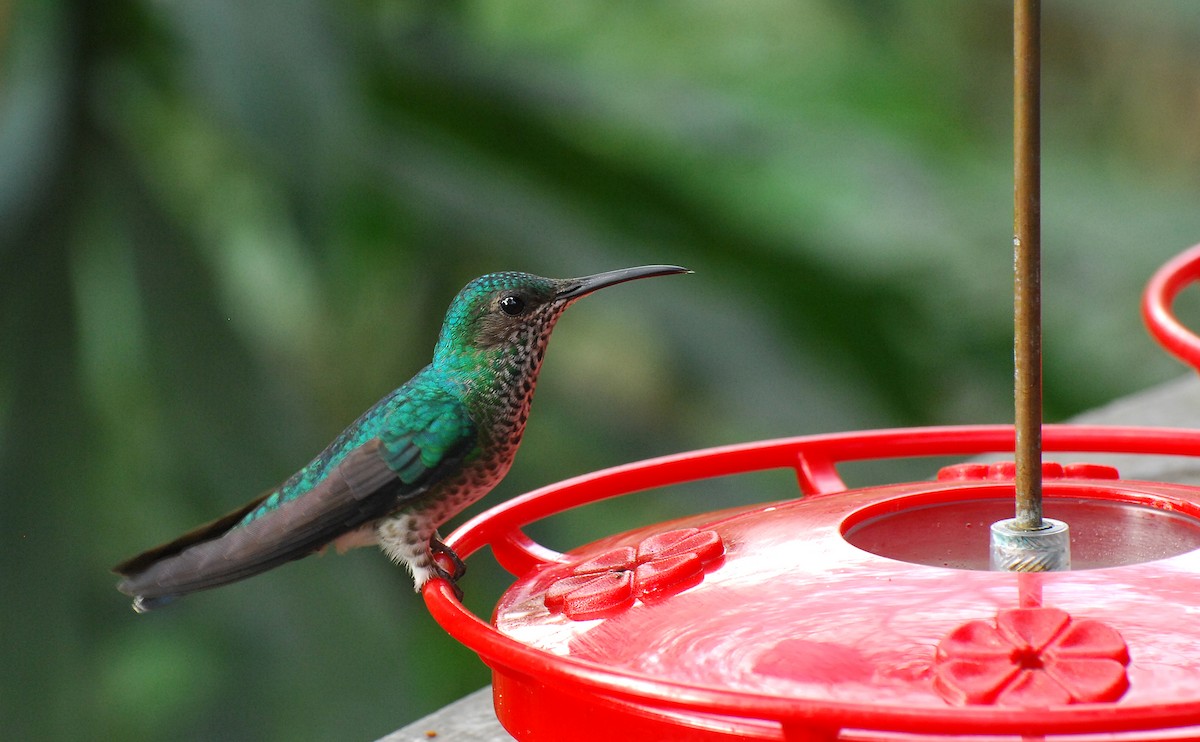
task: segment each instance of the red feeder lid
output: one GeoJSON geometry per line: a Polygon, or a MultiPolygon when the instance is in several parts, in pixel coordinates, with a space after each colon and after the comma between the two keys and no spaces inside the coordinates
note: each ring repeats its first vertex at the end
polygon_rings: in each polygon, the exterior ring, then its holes
{"type": "MultiPolygon", "coordinates": [[[[517,580],[498,603],[491,627],[465,610],[442,581],[431,582],[423,594],[437,621],[492,665],[498,717],[515,737],[532,740],[692,739],[830,740],[861,733],[872,739],[897,739],[896,733],[947,735],[1099,734],[1131,730],[1173,730],[1200,724],[1200,649],[1194,623],[1200,580],[1200,487],[1119,480],[1114,469],[1103,465],[1046,463],[1045,513],[1071,524],[1073,571],[1035,574],[987,572],[989,524],[1012,514],[1011,466],[971,464],[944,468],[935,481],[846,490],[835,469],[840,460],[924,455],[968,455],[1013,449],[1011,426],[899,430],[799,438],[696,452],[611,469],[554,485],[507,502],[463,526],[447,540],[463,557],[487,543],[517,580]],[[782,466],[796,470],[804,498],[684,518],[623,533],[560,555],[533,542],[519,529],[527,523],[585,502],[688,480],[782,466]]],[[[1045,426],[1045,451],[1200,454],[1200,432],[1157,429],[1045,426]]]]}

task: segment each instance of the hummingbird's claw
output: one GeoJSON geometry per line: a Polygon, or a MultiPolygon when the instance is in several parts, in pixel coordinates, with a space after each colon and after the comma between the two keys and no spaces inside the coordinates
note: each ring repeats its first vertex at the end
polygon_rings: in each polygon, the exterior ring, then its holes
{"type": "Polygon", "coordinates": [[[455,581],[452,575],[435,563],[434,570],[435,575],[445,580],[450,585],[459,603],[463,600],[464,594],[462,589],[455,581]]]}
{"type": "Polygon", "coordinates": [[[433,564],[446,580],[453,582],[461,580],[463,575],[467,573],[467,564],[462,561],[451,547],[447,546],[436,532],[430,540],[430,552],[433,556],[433,564]],[[454,572],[450,572],[438,564],[437,556],[444,556],[454,568],[454,572]]]}
{"type": "Polygon", "coordinates": [[[455,591],[457,597],[461,601],[463,592],[457,583],[466,573],[466,565],[456,553],[440,539],[439,535],[435,533],[430,540],[430,551],[433,556],[433,569],[438,575],[448,581],[455,591]],[[438,557],[444,557],[452,566],[452,571],[445,568],[439,563],[438,557]]]}
{"type": "Polygon", "coordinates": [[[433,576],[444,580],[452,589],[457,599],[461,602],[463,598],[463,591],[456,581],[456,577],[435,561],[432,568],[433,576]]]}

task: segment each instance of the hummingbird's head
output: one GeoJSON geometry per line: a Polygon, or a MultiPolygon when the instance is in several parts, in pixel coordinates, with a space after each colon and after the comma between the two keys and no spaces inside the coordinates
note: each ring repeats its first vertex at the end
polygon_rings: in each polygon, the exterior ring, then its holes
{"type": "Polygon", "coordinates": [[[472,372],[485,366],[494,367],[499,363],[516,372],[518,367],[536,374],[551,331],[563,310],[575,301],[601,288],[640,278],[690,272],[681,267],[656,265],[624,269],[571,279],[553,279],[520,272],[493,273],[474,279],[463,288],[452,302],[445,319],[435,352],[435,365],[452,372],[472,372]]]}
{"type": "Polygon", "coordinates": [[[437,358],[466,355],[473,356],[483,353],[519,348],[528,344],[528,339],[548,329],[567,304],[556,301],[557,287],[555,280],[518,272],[504,272],[485,275],[468,283],[453,300],[445,319],[435,354],[437,358]]]}

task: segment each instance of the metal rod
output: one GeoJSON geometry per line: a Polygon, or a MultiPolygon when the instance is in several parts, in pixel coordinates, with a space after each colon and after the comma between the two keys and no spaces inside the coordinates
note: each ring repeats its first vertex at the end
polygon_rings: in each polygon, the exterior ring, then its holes
{"type": "Polygon", "coordinates": [[[1014,341],[1016,500],[1015,527],[1024,530],[1043,529],[1041,462],[1042,388],[1040,249],[1040,0],[1014,0],[1014,341]]]}

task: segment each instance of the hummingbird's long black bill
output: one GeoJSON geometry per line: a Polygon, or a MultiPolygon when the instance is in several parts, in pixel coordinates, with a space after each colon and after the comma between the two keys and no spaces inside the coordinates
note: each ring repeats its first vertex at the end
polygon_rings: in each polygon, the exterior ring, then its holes
{"type": "Polygon", "coordinates": [[[557,293],[556,298],[560,300],[574,300],[602,288],[633,280],[644,278],[677,274],[692,273],[691,270],[679,266],[665,265],[650,265],[614,270],[568,280],[565,287],[557,293]]]}

